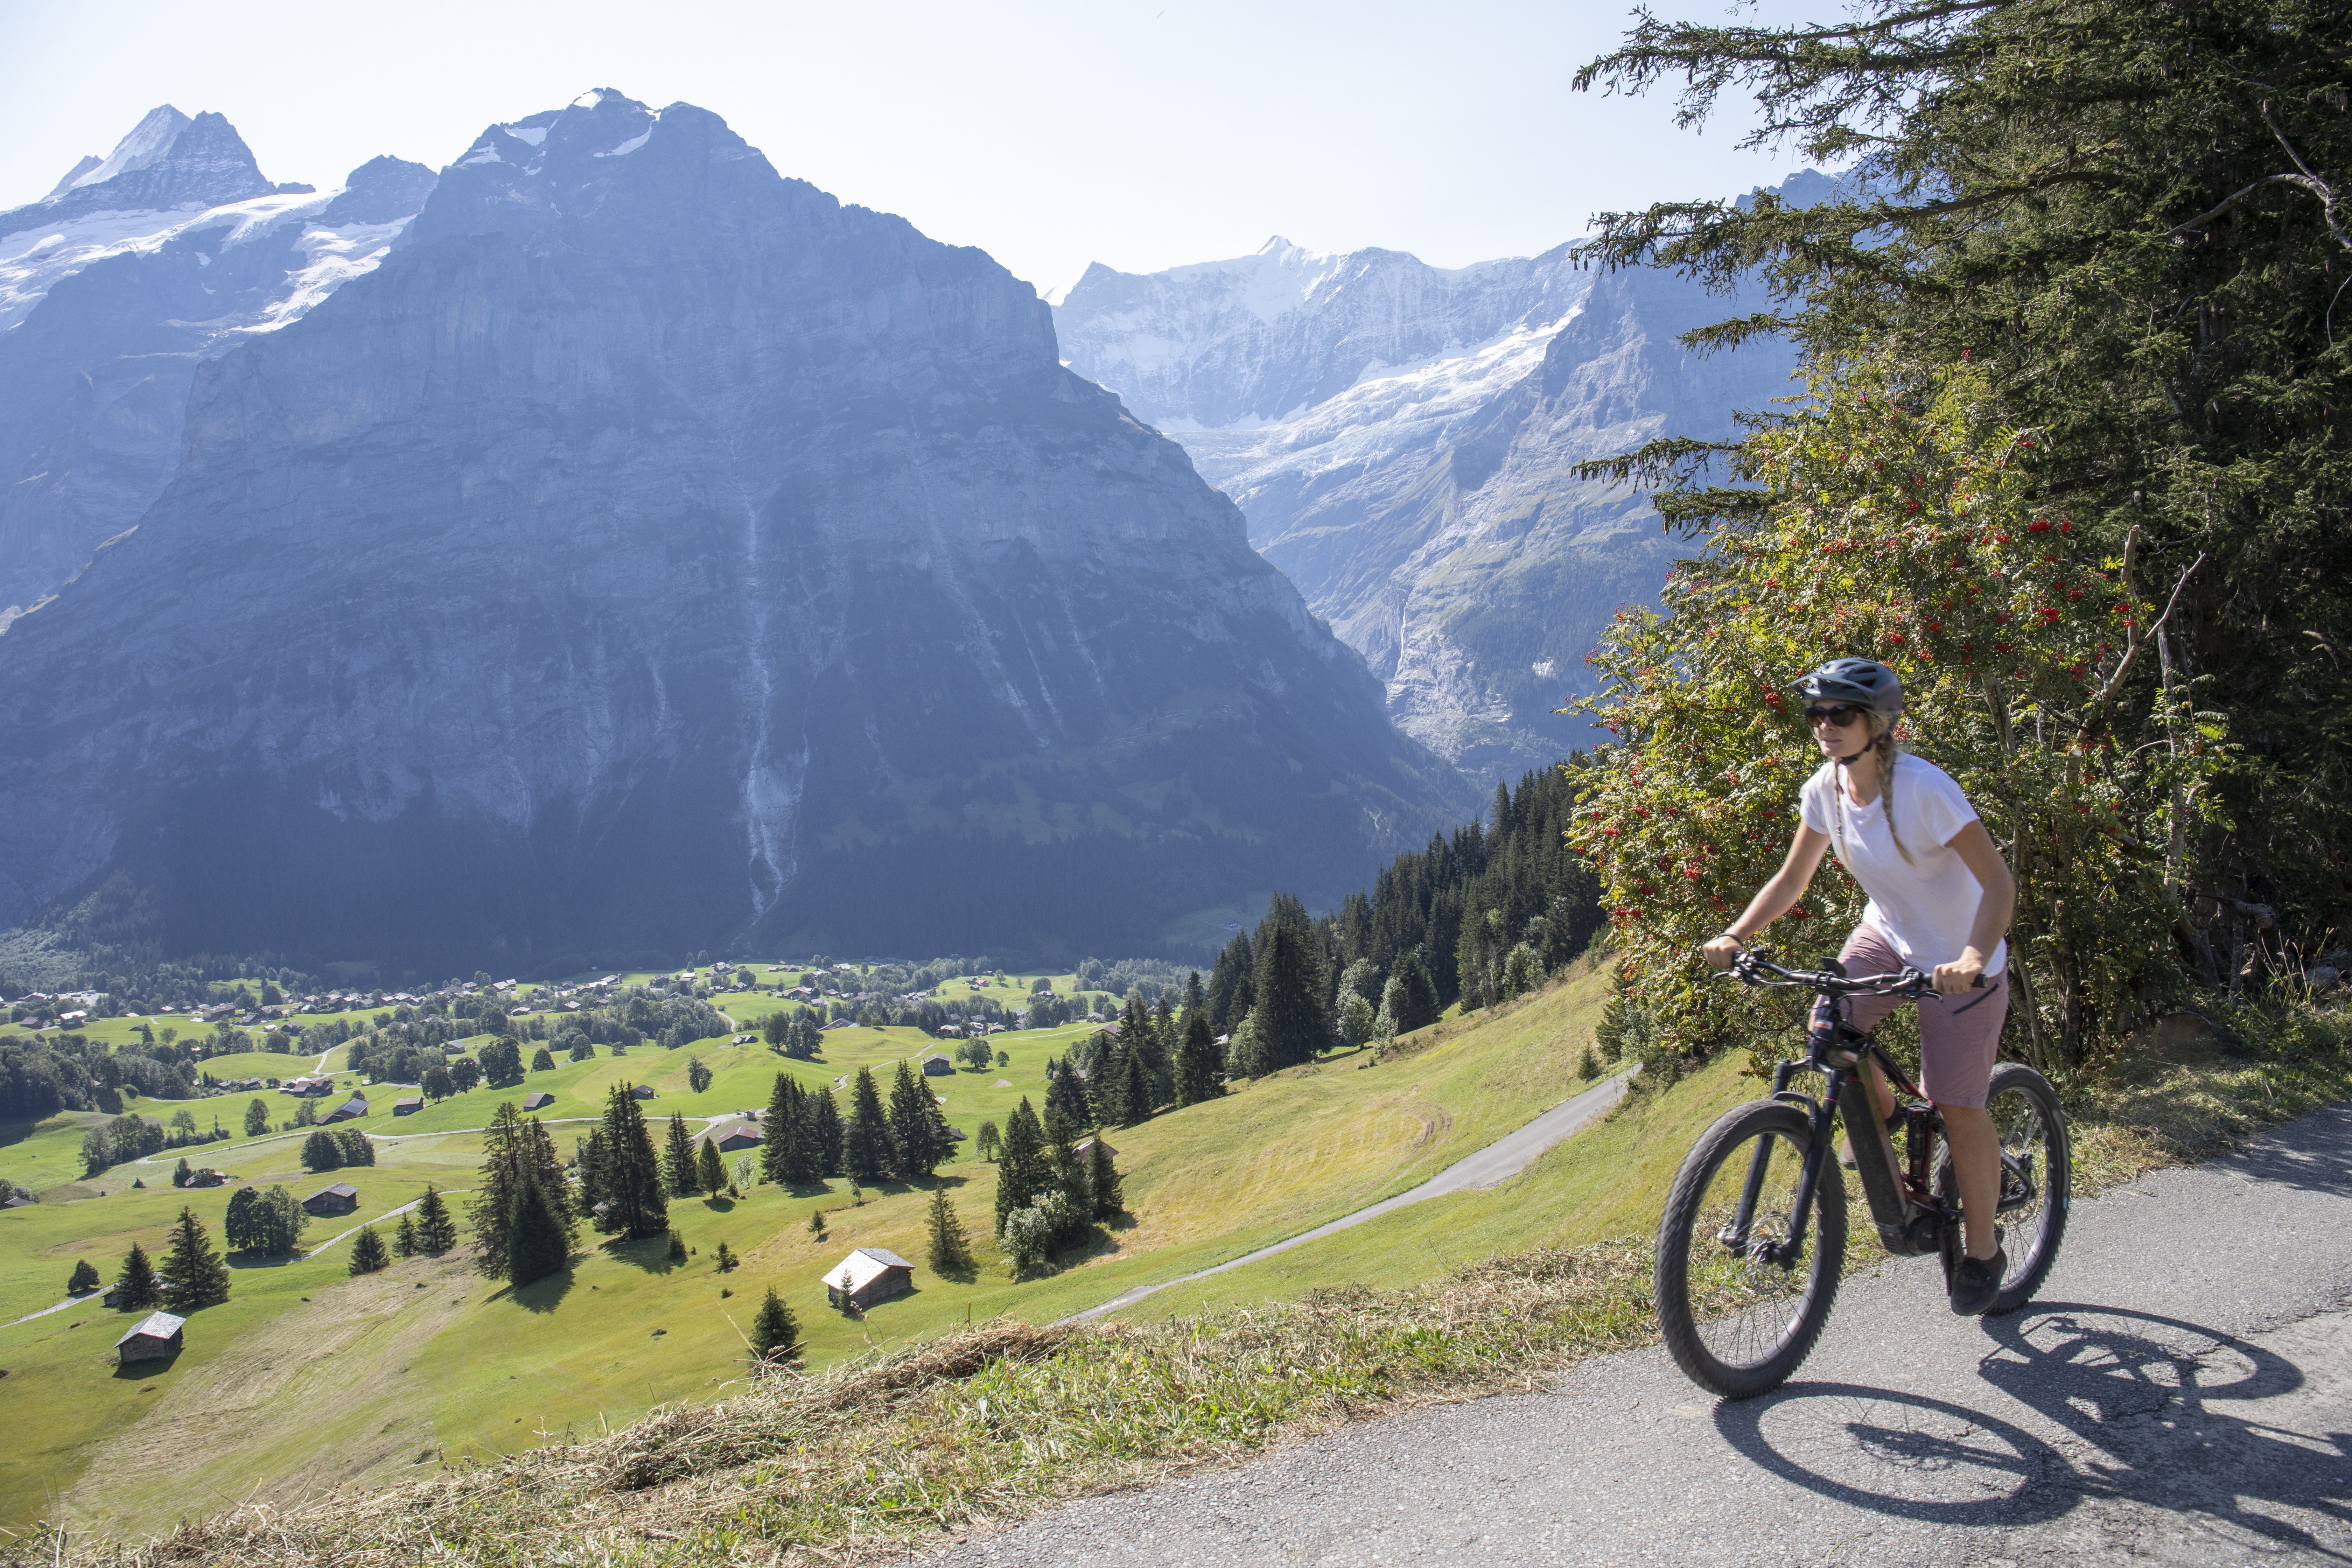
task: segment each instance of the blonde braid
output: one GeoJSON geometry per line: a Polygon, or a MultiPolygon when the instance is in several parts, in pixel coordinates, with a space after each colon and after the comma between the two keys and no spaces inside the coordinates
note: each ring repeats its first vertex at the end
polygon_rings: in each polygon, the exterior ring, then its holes
{"type": "MultiPolygon", "coordinates": [[[[1891,723],[1876,711],[1865,710],[1864,722],[1874,732],[1867,752],[1874,756],[1879,773],[1882,803],[1891,839],[1906,864],[1915,864],[1912,855],[1901,841],[1895,821],[1892,793],[1896,760],[1901,752],[1893,737],[1891,723]]],[[[1833,773],[1833,837],[1841,862],[1852,866],[1845,844],[1843,783],[1833,773]]],[[[1840,769],[1849,765],[1845,759],[1836,759],[1840,769]]]]}

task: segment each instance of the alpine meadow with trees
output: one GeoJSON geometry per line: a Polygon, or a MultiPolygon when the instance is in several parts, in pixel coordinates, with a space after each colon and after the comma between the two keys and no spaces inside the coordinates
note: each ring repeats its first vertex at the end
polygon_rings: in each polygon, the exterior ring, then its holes
{"type": "MultiPolygon", "coordinates": [[[[1675,82],[1685,126],[1750,93],[1759,114],[1747,144],[1790,148],[1842,172],[1826,201],[1674,202],[1604,216],[1581,253],[1596,265],[1666,267],[1716,287],[1763,287],[1778,307],[1688,334],[1704,353],[1777,332],[1801,351],[1802,393],[1721,443],[1664,441],[1585,473],[1654,483],[1664,525],[1693,542],[1656,609],[1623,612],[1594,654],[1604,685],[1583,707],[1615,733],[1586,763],[1570,838],[1604,877],[1622,983],[1610,1030],[1680,1052],[1750,1042],[1788,1021],[1754,994],[1705,983],[1695,950],[1778,864],[1798,783],[1815,763],[1788,683],[1826,656],[1859,654],[1898,668],[1908,699],[1898,741],[1951,773],[1976,804],[2020,882],[2012,946],[2019,1049],[2062,1077],[2112,1054],[2128,1033],[2194,992],[2249,1003],[2331,981],[2352,884],[2343,743],[2352,620],[2352,456],[2339,429],[2352,354],[2352,235],[2327,171],[2352,159],[2341,51],[2312,47],[2342,26],[2304,4],[2132,5],[2021,0],[1899,5],[1879,0],[1833,26],[1672,24],[1644,14],[1619,50],[1582,68],[1579,89],[1639,93],[1675,82]]],[[[1769,942],[1802,959],[1834,949],[1863,900],[1833,866],[1769,942]]]]}

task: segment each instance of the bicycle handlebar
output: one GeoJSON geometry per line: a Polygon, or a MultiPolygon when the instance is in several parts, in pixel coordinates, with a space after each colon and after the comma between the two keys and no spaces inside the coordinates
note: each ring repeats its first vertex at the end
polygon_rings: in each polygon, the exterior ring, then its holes
{"type": "MultiPolygon", "coordinates": [[[[1935,993],[1932,977],[1912,967],[1876,975],[1849,976],[1832,969],[1803,971],[1789,969],[1743,951],[1719,977],[1761,987],[1806,987],[1829,995],[1880,994],[1916,998],[1935,993]]],[[[1987,983],[1980,973],[1971,988],[1982,988],[1987,983]]]]}

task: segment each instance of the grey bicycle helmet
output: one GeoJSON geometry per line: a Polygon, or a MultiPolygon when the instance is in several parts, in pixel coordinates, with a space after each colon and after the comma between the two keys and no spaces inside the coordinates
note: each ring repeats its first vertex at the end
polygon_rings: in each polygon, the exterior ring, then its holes
{"type": "Polygon", "coordinates": [[[1893,668],[1871,659],[1847,657],[1832,659],[1803,678],[1798,689],[1806,700],[1844,701],[1874,710],[1891,721],[1900,714],[1904,704],[1900,679],[1893,668]]]}

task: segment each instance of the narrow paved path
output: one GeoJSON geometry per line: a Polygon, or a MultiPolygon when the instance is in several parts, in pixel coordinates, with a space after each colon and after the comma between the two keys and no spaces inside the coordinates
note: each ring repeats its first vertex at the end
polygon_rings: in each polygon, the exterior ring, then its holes
{"type": "Polygon", "coordinates": [[[100,1298],[105,1291],[101,1289],[68,1297],[48,1307],[11,1321],[5,1326],[12,1326],[35,1320],[100,1298]]]}
{"type": "Polygon", "coordinates": [[[934,1554],[937,1568],[1078,1563],[1089,1568],[1268,1565],[1692,1563],[1889,1565],[2352,1563],[2352,1107],[2305,1116],[2236,1160],[2152,1175],[2074,1209],[2066,1246],[2040,1301],[2003,1320],[1958,1320],[1943,1305],[1934,1260],[1904,1260],[1847,1282],[1824,1341],[1797,1378],[1777,1393],[1740,1404],[1709,1400],[1654,1349],[1585,1362],[1545,1394],[1500,1397],[1361,1423],[1248,1464],[1087,1501],[934,1554]]]}
{"type": "Polygon", "coordinates": [[[1234,1269],[1354,1226],[1397,1209],[1449,1194],[1493,1187],[1519,1173],[1538,1156],[1599,1119],[1622,1100],[1632,1075],[1630,1069],[1605,1079],[1443,1171],[1424,1184],[1317,1227],[1208,1268],[1160,1282],[1135,1287],[1110,1300],[1072,1315],[1065,1322],[1084,1322],[1135,1304],[1160,1289],[1234,1269]]]}

